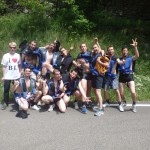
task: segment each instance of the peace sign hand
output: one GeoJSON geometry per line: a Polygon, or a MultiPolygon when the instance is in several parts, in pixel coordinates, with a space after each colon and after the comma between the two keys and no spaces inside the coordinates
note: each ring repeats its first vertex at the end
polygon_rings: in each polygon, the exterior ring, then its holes
{"type": "Polygon", "coordinates": [[[134,43],[130,44],[130,45],[134,47],[137,47],[138,44],[136,40],[138,39],[136,37],[135,40],[133,38],[132,41],[134,43]]]}
{"type": "Polygon", "coordinates": [[[94,39],[96,44],[97,42],[98,44],[98,38],[96,37],[94,39]]]}

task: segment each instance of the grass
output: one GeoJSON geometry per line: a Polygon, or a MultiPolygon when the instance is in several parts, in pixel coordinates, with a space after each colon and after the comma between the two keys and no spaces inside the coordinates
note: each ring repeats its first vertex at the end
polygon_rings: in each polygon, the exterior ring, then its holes
{"type": "MultiPolygon", "coordinates": [[[[137,61],[136,68],[135,79],[137,95],[137,100],[142,101],[146,101],[150,100],[149,90],[150,88],[150,64],[149,60],[150,56],[149,49],[150,49],[149,38],[146,38],[145,35],[140,34],[142,33],[129,34],[128,35],[124,28],[124,30],[103,30],[96,32],[84,34],[79,34],[75,32],[68,33],[67,29],[64,30],[64,29],[55,24],[55,21],[51,26],[50,28],[46,28],[45,31],[40,32],[40,30],[35,30],[33,27],[33,30],[29,30],[33,33],[29,33],[29,31],[21,30],[24,27],[19,27],[20,23],[25,17],[26,16],[20,15],[12,15],[14,14],[3,17],[0,18],[0,41],[1,39],[0,46],[0,58],[1,60],[3,54],[9,51],[8,44],[10,41],[14,41],[19,45],[20,42],[25,39],[29,41],[33,39],[34,40],[38,41],[38,46],[43,46],[49,43],[54,41],[56,38],[62,43],[62,47],[64,47],[68,49],[72,46],[75,48],[71,51],[71,54],[75,59],[79,51],[79,45],[82,43],[86,43],[90,51],[94,42],[94,37],[98,37],[99,38],[99,42],[102,48],[106,51],[107,46],[112,45],[114,45],[116,52],[116,53],[119,57],[121,54],[121,47],[126,44],[129,48],[130,55],[131,54],[133,54],[133,50],[131,49],[130,44],[132,42],[131,39],[136,37],[138,40],[140,57],[137,61]]],[[[114,91],[110,90],[110,94],[112,101],[116,101],[115,95],[114,91]]],[[[126,94],[127,100],[131,101],[130,93],[129,92],[127,87],[126,94]]],[[[2,93],[2,83],[0,83],[0,94],[1,100],[3,96],[2,93]]],[[[0,68],[0,78],[2,74],[0,68]]],[[[95,99],[94,95],[92,93],[92,97],[95,99]]]]}

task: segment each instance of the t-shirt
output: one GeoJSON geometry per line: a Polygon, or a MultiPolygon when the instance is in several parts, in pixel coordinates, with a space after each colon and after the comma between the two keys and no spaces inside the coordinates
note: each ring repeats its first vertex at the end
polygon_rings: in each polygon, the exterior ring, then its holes
{"type": "Polygon", "coordinates": [[[7,80],[14,80],[19,78],[20,76],[19,67],[17,66],[21,64],[21,58],[19,54],[17,53],[12,54],[8,53],[6,53],[5,55],[4,53],[1,63],[3,66],[7,66],[6,67],[4,74],[4,78],[7,80]]]}

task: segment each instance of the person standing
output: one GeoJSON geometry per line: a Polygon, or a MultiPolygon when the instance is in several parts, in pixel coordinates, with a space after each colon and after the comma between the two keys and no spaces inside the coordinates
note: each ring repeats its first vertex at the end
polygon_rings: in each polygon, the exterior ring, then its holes
{"type": "Polygon", "coordinates": [[[133,69],[134,61],[139,57],[139,53],[137,48],[138,42],[137,44],[137,39],[132,39],[132,43],[130,45],[133,47],[134,51],[134,56],[129,56],[128,53],[128,49],[127,47],[123,47],[122,50],[122,58],[121,56],[120,60],[125,60],[125,63],[124,64],[120,64],[119,67],[119,73],[120,71],[119,78],[119,86],[122,99],[123,100],[125,101],[125,97],[124,93],[125,85],[127,84],[130,90],[132,101],[133,105],[132,103],[132,110],[133,112],[137,112],[136,105],[136,99],[135,84],[134,80],[133,69]]]}
{"type": "Polygon", "coordinates": [[[106,70],[109,66],[109,59],[102,56],[101,50],[97,44],[94,44],[93,47],[92,59],[91,60],[90,68],[92,75],[92,87],[94,90],[95,95],[98,103],[98,109],[97,107],[95,111],[96,111],[94,115],[97,116],[102,116],[100,115],[104,114],[103,108],[101,107],[103,107],[102,103],[103,105],[103,100],[102,98],[101,91],[103,83],[104,75],[106,71],[106,70]],[[104,57],[105,59],[108,61],[103,61],[104,57]]]}
{"type": "Polygon", "coordinates": [[[19,54],[17,53],[16,52],[17,48],[17,44],[14,42],[10,42],[9,44],[9,48],[10,48],[9,52],[3,55],[1,63],[2,65],[2,79],[1,79],[4,85],[4,92],[3,94],[4,98],[2,102],[2,107],[1,109],[3,110],[7,108],[9,104],[9,97],[10,85],[12,81],[17,79],[20,78],[21,66],[21,58],[19,54]]]}
{"type": "Polygon", "coordinates": [[[110,99],[108,93],[108,89],[112,89],[114,90],[116,94],[116,98],[118,102],[119,106],[120,107],[118,107],[121,112],[125,111],[124,110],[121,104],[121,97],[119,89],[119,83],[117,75],[116,66],[117,68],[117,63],[120,64],[122,63],[123,65],[124,61],[120,61],[119,57],[116,56],[115,53],[114,47],[111,44],[107,49],[107,53],[108,57],[110,60],[110,64],[108,68],[106,74],[105,72],[105,77],[104,92],[104,96],[106,100],[106,103],[102,106],[105,107],[107,106],[105,105],[110,103],[110,99]]]}

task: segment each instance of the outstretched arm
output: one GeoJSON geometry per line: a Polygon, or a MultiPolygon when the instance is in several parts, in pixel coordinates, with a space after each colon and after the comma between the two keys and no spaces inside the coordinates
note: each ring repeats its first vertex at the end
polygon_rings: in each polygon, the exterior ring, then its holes
{"type": "Polygon", "coordinates": [[[137,47],[138,44],[136,40],[138,39],[133,40],[135,39],[132,39],[132,42],[134,43],[129,44],[133,47],[135,55],[133,56],[133,60],[135,60],[139,57],[139,53],[137,47]]]}
{"type": "Polygon", "coordinates": [[[102,50],[100,45],[98,41],[98,38],[96,36],[95,38],[94,41],[95,39],[95,44],[99,47],[101,55],[104,56],[105,52],[106,51],[102,50]]]}
{"type": "Polygon", "coordinates": [[[96,36],[95,39],[94,38],[95,41],[95,45],[96,43],[101,51],[101,47],[98,41],[98,38],[96,36]]]}

